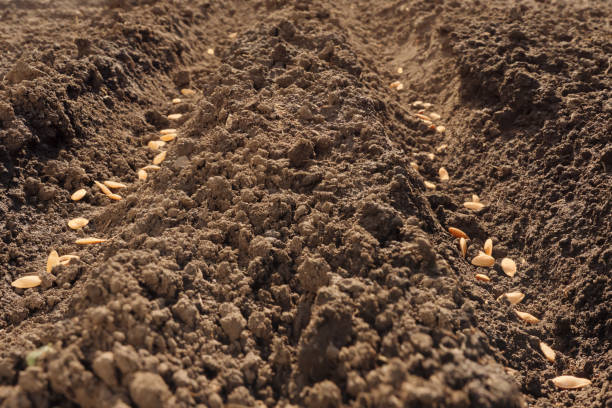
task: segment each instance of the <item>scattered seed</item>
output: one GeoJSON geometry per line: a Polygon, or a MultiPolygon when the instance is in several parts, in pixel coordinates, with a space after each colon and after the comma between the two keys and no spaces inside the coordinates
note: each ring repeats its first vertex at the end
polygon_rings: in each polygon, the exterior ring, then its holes
{"type": "Polygon", "coordinates": [[[403,83],[400,83],[396,88],[397,91],[399,91],[403,90],[404,86],[403,83]]]}
{"type": "Polygon", "coordinates": [[[501,267],[505,274],[511,277],[515,275],[517,268],[515,263],[512,259],[508,258],[503,258],[501,262],[501,267]]]}
{"type": "Polygon", "coordinates": [[[54,250],[52,250],[48,256],[46,267],[46,269],[47,273],[51,273],[54,267],[60,264],[58,252],[54,250]]]}
{"type": "Polygon", "coordinates": [[[166,151],[162,151],[154,157],[153,162],[154,165],[158,165],[164,161],[166,157],[167,153],[166,151]]]}
{"type": "Polygon", "coordinates": [[[117,189],[127,188],[127,185],[123,184],[123,183],[107,180],[103,182],[106,186],[110,188],[117,189]]]}
{"type": "Polygon", "coordinates": [[[471,262],[473,265],[481,267],[491,267],[495,264],[495,259],[491,256],[484,253],[480,253],[480,254],[473,258],[471,262]]]}
{"type": "Polygon", "coordinates": [[[161,168],[160,166],[154,165],[148,165],[142,168],[142,169],[146,171],[153,170],[160,170],[161,168]]]}
{"type": "Polygon", "coordinates": [[[467,251],[467,240],[463,237],[461,237],[459,241],[459,246],[463,257],[465,258],[467,251]]]}
{"type": "Polygon", "coordinates": [[[72,260],[79,260],[80,258],[79,256],[75,255],[64,255],[59,257],[59,261],[61,265],[65,265],[69,264],[72,260]]]}
{"type": "Polygon", "coordinates": [[[174,113],[176,114],[171,114],[166,117],[170,120],[176,120],[180,119],[183,115],[180,113],[174,113]]]}
{"type": "Polygon", "coordinates": [[[431,160],[434,160],[435,159],[435,155],[432,153],[427,153],[427,157],[431,160]]]}
{"type": "Polygon", "coordinates": [[[183,89],[180,91],[182,95],[187,96],[192,96],[196,94],[196,91],[191,89],[183,89]]]}
{"type": "Polygon", "coordinates": [[[541,320],[534,316],[529,313],[517,311],[515,311],[515,312],[519,318],[527,323],[532,324],[538,323],[541,320]]]}
{"type": "Polygon", "coordinates": [[[410,162],[410,166],[416,171],[419,171],[419,167],[417,163],[415,162],[410,162]]]}
{"type": "Polygon", "coordinates": [[[427,189],[435,190],[436,189],[436,185],[433,183],[428,181],[424,181],[424,184],[427,189]]]}
{"type": "Polygon", "coordinates": [[[459,229],[454,227],[449,227],[448,229],[449,233],[455,237],[460,238],[469,239],[469,238],[466,233],[459,229]]]}
{"type": "Polygon", "coordinates": [[[171,128],[167,129],[164,129],[160,130],[160,134],[163,135],[169,134],[173,134],[177,133],[177,129],[171,128]]]}
{"type": "Polygon", "coordinates": [[[555,386],[562,389],[576,389],[584,387],[590,385],[591,381],[587,379],[564,375],[565,376],[559,376],[551,379],[555,386]]]}
{"type": "Polygon", "coordinates": [[[94,181],[94,182],[99,189],[106,195],[108,196],[112,194],[112,193],[109,188],[105,185],[97,181],[94,181]]]}
{"type": "Polygon", "coordinates": [[[413,101],[412,106],[415,108],[419,108],[423,107],[423,102],[419,100],[418,100],[414,102],[413,101]]]}
{"type": "Polygon", "coordinates": [[[79,245],[87,245],[94,244],[103,243],[107,241],[107,239],[97,238],[92,237],[88,237],[86,238],[78,239],[74,242],[79,245]]]}
{"type": "Polygon", "coordinates": [[[484,253],[487,255],[491,256],[492,254],[493,245],[492,238],[491,240],[490,238],[486,240],[483,247],[484,249],[484,253]]]}
{"type": "Polygon", "coordinates": [[[71,199],[74,201],[78,201],[80,200],[86,195],[87,191],[84,189],[80,189],[76,191],[71,195],[71,199]]]}
{"type": "Polygon", "coordinates": [[[439,133],[443,133],[447,130],[446,129],[444,126],[440,125],[436,127],[436,131],[439,133]]]}
{"type": "Polygon", "coordinates": [[[485,282],[490,282],[490,278],[486,275],[482,274],[476,274],[475,276],[476,280],[482,281],[485,282]]]}
{"type": "Polygon", "coordinates": [[[523,300],[525,296],[523,293],[519,292],[509,292],[499,297],[506,297],[507,300],[513,305],[515,305],[519,303],[523,300]]]}
{"type": "Polygon", "coordinates": [[[153,141],[149,141],[147,145],[148,147],[149,148],[153,150],[157,150],[162,147],[166,144],[166,142],[162,140],[151,140],[153,141]]]}
{"type": "Polygon", "coordinates": [[[431,118],[429,116],[417,113],[416,115],[415,113],[415,116],[425,121],[429,121],[431,124],[431,118]]]}
{"type": "Polygon", "coordinates": [[[76,230],[80,229],[86,226],[89,222],[89,220],[84,218],[78,217],[80,218],[75,218],[68,221],[68,225],[71,229],[76,230]]]}
{"type": "Polygon", "coordinates": [[[209,48],[208,47],[207,52],[209,55],[213,55],[215,54],[215,50],[213,48],[209,48]]]}
{"type": "Polygon", "coordinates": [[[139,169],[137,173],[138,177],[139,180],[143,180],[143,181],[147,179],[147,172],[143,169],[139,169]]]}
{"type": "Polygon", "coordinates": [[[435,121],[435,120],[439,120],[441,117],[438,113],[432,112],[430,112],[429,115],[430,118],[435,121]]]}
{"type": "Polygon", "coordinates": [[[435,129],[435,126],[432,121],[428,120],[422,120],[422,122],[426,125],[428,125],[430,129],[435,129]]]}
{"type": "Polygon", "coordinates": [[[396,81],[392,82],[390,85],[389,84],[390,88],[394,89],[398,87],[401,83],[400,81],[396,81]]]}
{"type": "Polygon", "coordinates": [[[39,286],[42,282],[42,281],[39,276],[33,275],[35,276],[26,276],[17,279],[11,283],[12,287],[23,289],[27,288],[31,288],[39,286]]]}
{"type": "Polygon", "coordinates": [[[178,136],[176,135],[178,134],[175,133],[171,134],[161,135],[160,139],[162,140],[160,141],[168,142],[172,141],[178,136]]]}
{"type": "Polygon", "coordinates": [[[472,202],[479,203],[480,201],[480,199],[478,195],[474,194],[472,194],[472,202]]]}
{"type": "Polygon", "coordinates": [[[449,175],[447,171],[444,167],[441,167],[439,170],[439,177],[442,182],[445,182],[449,180],[449,175]]]}
{"type": "Polygon", "coordinates": [[[468,201],[463,203],[464,207],[471,210],[478,211],[482,210],[485,206],[485,205],[479,202],[468,201]]]}
{"type": "Polygon", "coordinates": [[[119,201],[123,199],[122,198],[119,194],[111,193],[111,194],[107,196],[113,200],[119,201]]]}
{"type": "Polygon", "coordinates": [[[428,109],[432,107],[433,105],[431,103],[425,102],[427,103],[423,103],[423,108],[428,109]]]}
{"type": "Polygon", "coordinates": [[[440,153],[441,152],[445,150],[448,146],[448,144],[444,143],[440,145],[436,148],[436,152],[440,153]]]}
{"type": "Polygon", "coordinates": [[[540,342],[539,345],[541,350],[543,354],[547,360],[554,363],[556,356],[556,354],[554,350],[544,342],[540,342]]]}
{"type": "Polygon", "coordinates": [[[402,67],[398,67],[397,69],[397,73],[400,74],[404,73],[403,72],[403,68],[402,67]]]}
{"type": "Polygon", "coordinates": [[[238,33],[237,32],[233,32],[229,34],[228,37],[228,38],[233,39],[237,38],[238,33]]]}
{"type": "Polygon", "coordinates": [[[172,103],[174,104],[178,104],[182,102],[183,101],[179,98],[174,98],[173,100],[172,98],[172,103]]]}

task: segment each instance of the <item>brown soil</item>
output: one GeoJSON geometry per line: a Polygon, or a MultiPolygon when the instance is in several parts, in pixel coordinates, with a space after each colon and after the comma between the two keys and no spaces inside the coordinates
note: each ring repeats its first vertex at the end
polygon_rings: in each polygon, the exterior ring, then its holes
{"type": "Polygon", "coordinates": [[[612,7],[608,1],[539,1],[201,0],[129,0],[89,1],[0,0],[0,182],[4,188],[0,204],[0,407],[340,407],[612,407],[612,181],[612,7]],[[157,154],[145,146],[167,127],[178,127],[178,138],[164,146],[168,158],[143,182],[135,174],[157,154]],[[110,201],[92,182],[110,179],[128,183],[121,201],[110,201]],[[560,390],[549,380],[563,374],[591,379],[592,385],[578,390],[560,390]],[[469,264],[488,237],[493,239],[494,268],[480,268],[469,264]],[[81,258],[46,274],[47,255],[52,249],[81,258]],[[12,280],[37,273],[43,284],[33,289],[13,289],[12,280]],[[465,260],[448,228],[464,230],[470,238],[465,260]],[[519,272],[510,279],[499,266],[503,257],[515,259],[519,272]],[[478,213],[462,207],[476,193],[487,206],[478,213]],[[81,216],[91,221],[81,232],[68,229],[67,220],[81,216]],[[526,294],[516,307],[498,297],[513,290],[526,294]],[[83,247],[73,241],[88,236],[107,238],[107,243],[83,247]],[[433,123],[447,129],[440,133],[415,115],[441,114],[433,123]],[[542,357],[540,340],[557,351],[554,364],[542,357]],[[514,310],[532,313],[541,322],[530,325],[519,319],[514,310]],[[81,187],[89,192],[82,201],[72,202],[69,195],[81,187]],[[450,181],[438,181],[439,167],[448,169],[450,181]],[[181,96],[183,87],[198,90],[195,96],[181,96]],[[476,273],[488,274],[490,282],[476,281],[476,273]],[[166,119],[169,113],[183,113],[178,121],[166,119]],[[430,108],[415,106],[417,99],[432,104],[430,108]],[[426,189],[424,180],[436,183],[436,190],[426,189]]]}

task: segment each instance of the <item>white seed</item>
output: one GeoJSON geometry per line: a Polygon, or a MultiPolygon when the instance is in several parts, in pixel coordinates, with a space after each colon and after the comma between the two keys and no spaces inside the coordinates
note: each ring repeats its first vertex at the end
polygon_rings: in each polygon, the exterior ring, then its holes
{"type": "Polygon", "coordinates": [[[69,264],[72,260],[79,260],[80,258],[79,256],[75,255],[63,255],[59,257],[59,261],[61,265],[65,265],[69,264]]]}
{"type": "Polygon", "coordinates": [[[403,68],[402,67],[398,67],[397,69],[397,73],[400,74],[404,73],[403,72],[403,68]]]}
{"type": "Polygon", "coordinates": [[[89,222],[89,220],[84,218],[79,217],[69,220],[67,224],[71,229],[76,230],[80,229],[86,226],[89,222]]]}
{"type": "Polygon", "coordinates": [[[97,181],[94,181],[94,182],[99,189],[106,195],[108,196],[112,194],[112,193],[109,188],[105,185],[97,181]]]}
{"type": "Polygon", "coordinates": [[[449,175],[447,171],[444,167],[440,167],[439,172],[439,177],[442,182],[445,182],[449,180],[449,175]]]}
{"type": "Polygon", "coordinates": [[[425,102],[427,103],[423,103],[423,108],[428,109],[432,107],[433,105],[431,103],[425,102]]]}
{"type": "Polygon", "coordinates": [[[177,129],[170,128],[168,129],[164,129],[160,130],[160,134],[163,135],[169,134],[173,134],[177,133],[177,129]]]}
{"type": "Polygon", "coordinates": [[[209,55],[213,55],[215,54],[215,50],[213,48],[209,48],[208,47],[207,52],[209,55]]]}
{"type": "Polygon", "coordinates": [[[27,288],[31,288],[39,286],[42,282],[42,280],[37,276],[26,276],[17,279],[11,283],[12,287],[23,289],[27,288]]]}
{"type": "Polygon", "coordinates": [[[556,354],[554,350],[544,342],[540,342],[539,345],[542,352],[546,359],[551,362],[555,362],[556,354]]]}
{"type": "Polygon", "coordinates": [[[418,100],[414,102],[413,101],[412,106],[415,108],[419,108],[423,107],[423,102],[419,100],[418,100]]]}
{"type": "Polygon", "coordinates": [[[591,381],[587,379],[564,375],[565,376],[559,376],[551,379],[555,386],[562,389],[576,389],[584,387],[590,385],[591,381]]]}
{"type": "Polygon", "coordinates": [[[196,94],[196,91],[191,89],[181,89],[181,94],[185,96],[192,96],[196,94]]]}
{"type": "Polygon", "coordinates": [[[144,167],[143,166],[143,170],[147,171],[160,170],[161,168],[160,166],[154,165],[148,165],[144,167]]]}
{"type": "Polygon", "coordinates": [[[478,195],[474,194],[472,194],[472,202],[479,203],[480,201],[480,199],[478,195]]]}
{"type": "Polygon", "coordinates": [[[166,144],[166,142],[161,140],[151,140],[153,141],[149,141],[147,145],[148,147],[149,148],[153,150],[157,150],[162,147],[166,144]]]}
{"type": "Polygon", "coordinates": [[[180,119],[183,115],[180,113],[174,113],[176,114],[171,114],[166,117],[170,120],[176,120],[180,119]]]}
{"type": "Polygon", "coordinates": [[[482,210],[485,206],[485,205],[479,202],[464,202],[463,204],[465,208],[467,208],[474,211],[478,211],[482,210]]]}
{"type": "Polygon", "coordinates": [[[527,323],[532,324],[538,323],[541,320],[534,316],[529,313],[517,311],[515,311],[515,312],[519,318],[527,323]]]}
{"type": "Polygon", "coordinates": [[[137,173],[139,181],[140,180],[146,180],[147,178],[147,172],[143,169],[139,169],[137,173]]]}
{"type": "Polygon", "coordinates": [[[179,98],[174,98],[173,100],[172,98],[172,103],[174,104],[178,104],[182,102],[183,101],[179,98]]]}
{"type": "Polygon", "coordinates": [[[74,201],[78,201],[80,200],[86,195],[87,191],[84,189],[80,189],[76,191],[71,195],[71,199],[74,201]]]}
{"type": "Polygon", "coordinates": [[[107,239],[98,238],[92,237],[88,237],[86,238],[78,239],[74,242],[79,245],[87,245],[94,244],[103,243],[107,241],[107,239]]]}
{"type": "Polygon", "coordinates": [[[174,140],[177,136],[177,135],[178,134],[175,133],[171,134],[161,135],[160,140],[164,142],[169,142],[174,140]]]}
{"type": "Polygon", "coordinates": [[[483,247],[484,249],[484,253],[487,255],[491,256],[492,254],[493,245],[492,238],[491,240],[490,238],[486,240],[483,247]]]}
{"type": "Polygon", "coordinates": [[[525,296],[523,293],[519,292],[509,292],[499,297],[506,297],[507,300],[513,305],[515,305],[519,303],[523,300],[525,296]]]}
{"type": "Polygon", "coordinates": [[[429,115],[430,118],[435,121],[435,120],[439,120],[441,117],[438,113],[432,112],[430,112],[429,115]]]}
{"type": "Polygon", "coordinates": [[[58,252],[54,250],[52,250],[48,256],[46,267],[46,269],[47,273],[51,273],[54,267],[60,264],[58,252]]]}
{"type": "Polygon", "coordinates": [[[419,171],[419,167],[417,163],[415,162],[410,162],[410,166],[416,171],[419,171]]]}
{"type": "Polygon", "coordinates": [[[495,259],[489,255],[482,253],[472,259],[471,263],[476,266],[483,267],[491,267],[495,264],[495,259]]]}
{"type": "Polygon", "coordinates": [[[482,281],[485,282],[490,282],[490,278],[486,275],[482,274],[476,274],[475,276],[476,280],[482,281]]]}
{"type": "Polygon", "coordinates": [[[440,153],[441,152],[445,150],[448,146],[448,144],[444,143],[442,144],[437,147],[436,148],[436,152],[440,153]]]}
{"type": "Polygon", "coordinates": [[[158,165],[164,161],[166,157],[167,153],[166,151],[162,151],[154,157],[153,162],[154,165],[158,165]]]}
{"type": "Polygon", "coordinates": [[[504,273],[509,276],[512,277],[514,276],[517,270],[516,264],[512,259],[508,258],[503,258],[501,262],[501,267],[504,273]]]}
{"type": "Polygon", "coordinates": [[[400,83],[396,88],[397,91],[399,91],[403,90],[404,86],[403,83],[400,83]]]}
{"type": "Polygon", "coordinates": [[[454,227],[449,227],[448,230],[450,234],[457,238],[463,238],[467,240],[469,238],[466,233],[459,229],[454,227]]]}
{"type": "Polygon", "coordinates": [[[436,189],[436,185],[433,183],[428,181],[424,181],[424,184],[427,189],[435,190],[436,189]]]}
{"type": "Polygon", "coordinates": [[[122,183],[109,180],[107,180],[103,182],[107,187],[115,189],[120,189],[125,188],[128,186],[122,183]]]}
{"type": "Polygon", "coordinates": [[[465,257],[467,253],[467,240],[463,237],[461,237],[459,241],[459,246],[463,257],[465,258],[465,257]]]}
{"type": "Polygon", "coordinates": [[[233,39],[237,38],[238,34],[237,32],[233,32],[229,34],[228,37],[228,38],[233,39]]]}
{"type": "Polygon", "coordinates": [[[431,160],[434,160],[435,159],[435,155],[432,153],[427,153],[427,157],[431,160]]]}
{"type": "Polygon", "coordinates": [[[440,125],[436,127],[436,132],[440,133],[444,133],[446,130],[445,126],[440,125]]]}

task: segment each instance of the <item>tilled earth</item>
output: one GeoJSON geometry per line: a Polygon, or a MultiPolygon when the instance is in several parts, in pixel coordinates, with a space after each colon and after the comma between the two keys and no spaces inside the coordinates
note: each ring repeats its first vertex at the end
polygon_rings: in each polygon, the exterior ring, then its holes
{"type": "Polygon", "coordinates": [[[612,5],[605,1],[530,1],[208,0],[0,1],[0,184],[0,407],[455,407],[612,407],[612,176],[612,5]],[[142,181],[136,174],[160,152],[146,147],[165,128],[177,128],[177,139],[162,146],[167,158],[142,181]],[[563,375],[587,378],[592,384],[576,390],[560,390],[550,379],[563,375]],[[129,187],[117,191],[124,199],[112,202],[93,181],[119,180],[129,187]],[[491,237],[495,267],[476,267],[470,263],[491,237]],[[47,255],[53,250],[81,258],[46,272],[47,255]],[[10,286],[16,278],[38,274],[42,285],[26,290],[10,286]],[[469,237],[465,258],[448,227],[461,228],[469,237]],[[499,265],[505,256],[514,260],[518,271],[510,278],[499,265]],[[87,227],[74,232],[66,223],[77,216],[89,219],[87,227]],[[79,247],[74,240],[90,236],[109,240],[100,244],[79,247]],[[463,207],[475,193],[485,206],[479,212],[463,207]],[[540,341],[556,350],[554,363],[542,356],[540,341]],[[513,306],[501,295],[522,292],[525,299],[513,306]],[[514,312],[530,312],[540,321],[529,325],[514,312]],[[71,193],[85,187],[86,198],[72,202],[71,193]],[[439,168],[448,170],[449,181],[440,181],[439,168]]]}

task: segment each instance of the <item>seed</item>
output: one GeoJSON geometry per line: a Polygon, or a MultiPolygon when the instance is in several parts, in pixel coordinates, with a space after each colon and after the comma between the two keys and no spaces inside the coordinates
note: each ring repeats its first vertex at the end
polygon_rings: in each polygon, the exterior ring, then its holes
{"type": "Polygon", "coordinates": [[[485,282],[490,282],[490,278],[486,275],[482,274],[476,274],[475,276],[476,280],[482,281],[485,282]]]}
{"type": "Polygon", "coordinates": [[[86,238],[78,239],[74,242],[79,245],[85,245],[103,243],[107,241],[107,239],[97,238],[92,237],[88,237],[86,238]]]}
{"type": "Polygon", "coordinates": [[[171,134],[162,135],[161,138],[160,136],[161,141],[165,142],[169,142],[174,140],[177,136],[177,134],[175,133],[171,134]]]}
{"type": "Polygon", "coordinates": [[[214,55],[215,53],[214,49],[213,48],[209,48],[208,47],[207,52],[210,55],[214,55]]]}
{"type": "Polygon", "coordinates": [[[410,162],[410,166],[416,171],[420,170],[419,169],[418,164],[415,162],[410,162]]]}
{"type": "Polygon", "coordinates": [[[555,362],[556,354],[554,350],[544,342],[540,342],[539,345],[542,352],[546,359],[551,362],[555,362]]]}
{"type": "Polygon", "coordinates": [[[404,87],[403,83],[400,83],[396,88],[397,91],[399,91],[403,89],[404,87]]]}
{"type": "Polygon", "coordinates": [[[467,240],[463,237],[461,237],[459,241],[459,246],[463,257],[465,258],[467,251],[467,240]]]}
{"type": "Polygon", "coordinates": [[[79,260],[80,258],[79,256],[75,255],[64,255],[59,257],[59,261],[61,265],[66,265],[70,263],[73,259],[79,260]]]}
{"type": "Polygon", "coordinates": [[[233,32],[229,34],[228,37],[228,38],[233,39],[237,38],[238,33],[237,32],[233,32]]]}
{"type": "Polygon", "coordinates": [[[80,229],[84,227],[89,223],[89,219],[82,218],[78,217],[80,218],[75,218],[68,221],[68,225],[71,229],[76,230],[80,229]]]}
{"type": "Polygon", "coordinates": [[[162,147],[166,144],[165,141],[159,140],[151,140],[153,141],[149,141],[147,145],[150,149],[155,150],[157,150],[162,147]]]}
{"type": "Polygon", "coordinates": [[[399,81],[395,81],[393,82],[388,86],[393,89],[398,88],[401,84],[401,82],[399,81]]]}
{"type": "Polygon", "coordinates": [[[441,167],[439,170],[439,177],[442,182],[445,182],[449,180],[449,175],[447,171],[444,167],[441,167]]]}
{"type": "Polygon", "coordinates": [[[60,264],[58,252],[54,250],[52,250],[49,255],[47,260],[46,269],[47,273],[51,273],[54,267],[60,264]]]}
{"type": "Polygon", "coordinates": [[[192,96],[196,94],[196,91],[191,89],[183,89],[180,91],[182,95],[187,96],[192,96]]]}
{"type": "Polygon", "coordinates": [[[590,385],[591,381],[587,379],[564,375],[565,376],[559,376],[551,379],[555,386],[562,389],[576,389],[584,387],[590,385]]]}
{"type": "Polygon", "coordinates": [[[515,312],[519,318],[527,323],[532,324],[538,323],[541,320],[534,316],[529,313],[517,311],[515,311],[515,312]]]}
{"type": "Polygon", "coordinates": [[[428,181],[424,181],[424,184],[427,189],[435,190],[436,189],[436,185],[433,183],[428,181]]]}
{"type": "Polygon", "coordinates": [[[490,256],[492,255],[493,243],[491,239],[490,238],[486,240],[484,244],[484,250],[485,254],[490,256]]]}
{"type": "Polygon", "coordinates": [[[182,102],[183,101],[179,98],[174,98],[173,100],[172,98],[172,103],[174,104],[178,104],[182,102]]]}
{"type": "Polygon", "coordinates": [[[166,117],[170,120],[176,120],[180,119],[183,115],[180,113],[174,113],[176,114],[171,114],[166,117]]]}
{"type": "Polygon", "coordinates": [[[418,108],[423,107],[423,102],[419,100],[418,100],[414,102],[413,101],[412,105],[414,108],[418,108]]]}
{"type": "Polygon", "coordinates": [[[87,191],[84,189],[80,189],[76,191],[71,195],[71,199],[74,201],[78,201],[80,200],[86,195],[87,191]]]}
{"type": "Polygon", "coordinates": [[[466,233],[459,229],[454,227],[449,227],[448,229],[449,233],[455,237],[460,238],[469,239],[469,238],[466,233]]]}
{"type": "Polygon", "coordinates": [[[472,202],[479,203],[480,201],[480,199],[478,195],[474,194],[472,194],[472,202]]]}
{"type": "Polygon", "coordinates": [[[434,160],[435,156],[433,153],[427,153],[427,157],[431,160],[434,160]]]}
{"type": "Polygon", "coordinates": [[[515,263],[512,259],[508,258],[503,258],[501,262],[501,267],[504,273],[509,276],[512,277],[515,275],[517,268],[515,263]]]}
{"type": "Polygon", "coordinates": [[[154,165],[158,165],[164,161],[166,157],[167,152],[166,151],[162,151],[154,157],[153,162],[154,165]]]}
{"type": "Polygon", "coordinates": [[[436,152],[440,153],[441,152],[445,150],[448,146],[448,144],[444,143],[442,144],[436,148],[436,152]]]}
{"type": "Polygon", "coordinates": [[[161,168],[160,166],[154,165],[148,165],[142,168],[146,171],[151,170],[160,170],[161,168]]]}
{"type": "Polygon", "coordinates": [[[525,296],[523,293],[519,292],[510,292],[500,296],[500,299],[505,296],[508,301],[513,305],[515,305],[519,303],[523,300],[525,296]]]}
{"type": "Polygon", "coordinates": [[[119,194],[112,193],[107,196],[113,200],[119,201],[123,199],[122,198],[119,194]]]}
{"type": "Polygon", "coordinates": [[[115,189],[120,189],[125,188],[128,186],[122,183],[108,180],[107,180],[103,182],[107,187],[115,189]]]}
{"type": "Polygon", "coordinates": [[[160,134],[162,135],[171,134],[177,133],[177,129],[170,128],[168,129],[164,129],[160,130],[160,134]]]}
{"type": "Polygon", "coordinates": [[[484,204],[483,204],[479,202],[473,202],[468,201],[463,203],[464,207],[465,207],[471,210],[478,211],[482,210],[485,207],[484,204]]]}
{"type": "Polygon", "coordinates": [[[17,279],[11,283],[12,287],[23,289],[27,288],[31,288],[39,286],[42,282],[42,281],[39,276],[26,276],[17,279]]]}
{"type": "Polygon", "coordinates": [[[446,128],[444,126],[440,125],[436,127],[436,132],[440,133],[444,133],[446,130],[446,128]]]}
{"type": "Polygon", "coordinates": [[[483,267],[490,267],[494,265],[495,261],[495,260],[492,256],[482,253],[472,259],[471,263],[476,266],[483,267]]]}
{"type": "Polygon", "coordinates": [[[415,116],[425,121],[429,121],[431,124],[431,118],[428,116],[421,114],[417,114],[419,113],[415,114],[415,116]]]}
{"type": "Polygon", "coordinates": [[[432,120],[436,121],[434,120],[439,120],[441,117],[438,113],[432,112],[430,112],[429,116],[432,120]]]}
{"type": "Polygon", "coordinates": [[[143,169],[139,169],[137,173],[139,181],[140,180],[146,180],[147,178],[147,172],[143,169]]]}
{"type": "Polygon", "coordinates": [[[99,189],[106,195],[108,196],[112,194],[112,193],[109,188],[105,185],[97,181],[94,181],[94,182],[99,189]]]}
{"type": "Polygon", "coordinates": [[[433,105],[430,103],[423,103],[423,108],[428,109],[432,107],[433,105]]]}

